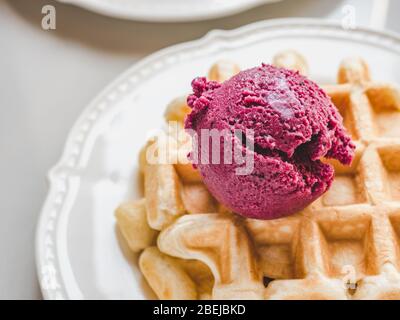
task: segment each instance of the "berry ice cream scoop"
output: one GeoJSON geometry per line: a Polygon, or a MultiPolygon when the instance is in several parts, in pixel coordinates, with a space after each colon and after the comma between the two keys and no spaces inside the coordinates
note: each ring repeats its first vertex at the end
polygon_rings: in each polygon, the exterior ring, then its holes
{"type": "Polygon", "coordinates": [[[221,84],[201,78],[194,79],[192,83],[193,93],[188,98],[188,104],[191,108],[191,113],[186,117],[185,126],[191,135],[196,135],[197,139],[190,157],[201,173],[204,183],[217,200],[233,211],[246,217],[262,219],[273,219],[292,214],[304,208],[328,190],[334,178],[334,171],[332,166],[321,161],[322,158],[334,158],[346,165],[350,164],[354,156],[355,147],[343,126],[342,118],[326,93],[315,83],[294,71],[263,64],[261,66],[243,71],[221,84]],[[226,161],[226,145],[232,146],[233,154],[239,150],[242,155],[251,156],[254,161],[250,172],[239,174],[237,169],[247,164],[242,162],[226,161]],[[207,139],[200,139],[202,132],[211,130],[224,133],[217,150],[220,154],[219,161],[202,161],[201,155],[209,154],[208,160],[216,156],[211,134],[207,139]],[[194,154],[200,155],[194,160],[194,154]]]}

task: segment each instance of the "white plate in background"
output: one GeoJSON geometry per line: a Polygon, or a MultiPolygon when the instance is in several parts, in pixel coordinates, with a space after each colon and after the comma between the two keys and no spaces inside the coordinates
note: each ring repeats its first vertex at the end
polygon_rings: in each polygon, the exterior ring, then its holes
{"type": "Polygon", "coordinates": [[[237,61],[243,69],[270,61],[277,52],[290,48],[296,49],[307,58],[310,68],[310,77],[321,83],[335,83],[337,68],[343,57],[360,55],[369,62],[374,79],[400,83],[400,37],[394,34],[366,29],[344,30],[338,25],[319,20],[303,19],[286,19],[260,22],[230,31],[213,31],[200,40],[181,44],[162,50],[137,63],[101,92],[84,111],[70,132],[61,159],[48,175],[50,185],[49,192],[41,213],[37,229],[36,248],[37,269],[44,297],[50,299],[142,299],[154,297],[145,284],[136,264],[136,257],[125,249],[116,229],[113,211],[123,200],[142,198],[137,160],[139,150],[153,130],[159,129],[163,123],[163,113],[168,102],[184,93],[189,92],[191,80],[196,76],[205,75],[211,64],[222,58],[237,61]]]}
{"type": "Polygon", "coordinates": [[[115,17],[120,18],[145,21],[164,22],[193,21],[198,20],[205,20],[234,14],[267,3],[280,1],[282,0],[59,0],[59,1],[76,5],[98,13],[115,17]]]}

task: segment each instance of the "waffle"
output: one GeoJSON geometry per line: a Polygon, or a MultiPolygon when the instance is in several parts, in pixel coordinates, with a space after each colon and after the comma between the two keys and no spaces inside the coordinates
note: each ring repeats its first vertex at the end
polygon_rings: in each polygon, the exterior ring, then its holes
{"type": "MultiPolygon", "coordinates": [[[[140,165],[145,177],[145,199],[120,207],[116,215],[118,224],[133,251],[141,252],[139,264],[144,277],[160,299],[400,299],[400,125],[400,91],[393,85],[372,81],[367,64],[360,57],[343,60],[339,68],[338,83],[323,87],[344,118],[344,123],[357,146],[355,159],[350,167],[343,166],[335,161],[326,160],[334,166],[336,178],[329,191],[303,211],[289,217],[268,221],[243,218],[233,214],[214,199],[202,183],[198,172],[188,163],[154,165],[147,163],[143,154],[152,146],[158,153],[167,148],[172,153],[184,154],[191,150],[186,139],[166,145],[157,140],[147,144],[141,152],[140,165]],[[144,210],[148,220],[142,219],[144,210]],[[136,213],[140,218],[131,218],[136,213]]],[[[279,53],[274,59],[274,64],[296,69],[305,75],[308,71],[306,61],[295,51],[279,53]]],[[[225,61],[210,68],[209,78],[222,81],[240,71],[236,63],[225,61]]],[[[182,122],[188,110],[185,100],[181,98],[172,102],[167,108],[165,118],[182,122]]]]}

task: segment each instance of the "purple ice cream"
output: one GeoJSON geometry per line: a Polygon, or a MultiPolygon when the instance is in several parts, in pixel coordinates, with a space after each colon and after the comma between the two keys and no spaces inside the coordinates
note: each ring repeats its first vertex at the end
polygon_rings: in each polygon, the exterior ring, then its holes
{"type": "MultiPolygon", "coordinates": [[[[202,129],[213,129],[228,132],[252,130],[252,138],[253,148],[249,148],[243,139],[234,134],[230,135],[234,146],[238,147],[241,151],[254,157],[254,168],[250,174],[238,175],[236,169],[243,164],[225,162],[222,154],[220,163],[196,163],[205,184],[216,199],[234,212],[247,217],[261,219],[273,219],[292,214],[304,208],[328,190],[334,178],[334,171],[331,165],[321,162],[321,158],[334,158],[346,165],[350,164],[354,156],[355,147],[342,124],[342,118],[328,96],[318,85],[296,72],[263,64],[262,66],[243,71],[221,84],[201,78],[194,79],[192,83],[193,93],[188,98],[188,103],[192,110],[185,120],[185,128],[200,135],[202,129]]],[[[212,151],[211,147],[206,149],[200,142],[194,146],[199,155],[206,150],[212,151]]],[[[221,152],[225,143],[221,143],[221,152]]]]}

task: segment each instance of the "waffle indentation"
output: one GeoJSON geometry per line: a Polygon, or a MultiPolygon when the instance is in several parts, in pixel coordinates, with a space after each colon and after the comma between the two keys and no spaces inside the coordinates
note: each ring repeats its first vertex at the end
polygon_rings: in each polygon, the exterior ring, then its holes
{"type": "Polygon", "coordinates": [[[354,160],[353,166],[345,168],[337,166],[336,162],[332,162],[335,168],[335,178],[332,185],[326,194],[322,198],[322,202],[323,206],[327,207],[336,206],[343,206],[357,204],[362,204],[367,202],[367,198],[364,186],[363,180],[363,176],[359,168],[360,168],[359,157],[354,160]]]}
{"type": "Polygon", "coordinates": [[[400,119],[400,112],[396,111],[388,112],[390,111],[386,111],[384,112],[380,112],[375,114],[376,127],[378,136],[391,138],[398,137],[400,136],[400,125],[399,127],[400,119]]]}
{"type": "Polygon", "coordinates": [[[266,277],[277,279],[286,279],[295,278],[293,267],[293,257],[291,248],[290,244],[276,244],[274,245],[267,245],[259,248],[258,252],[260,259],[260,264],[261,270],[266,277]],[[273,261],[273,263],[270,262],[273,261]]]}
{"type": "Polygon", "coordinates": [[[324,195],[323,200],[323,206],[341,206],[348,205],[366,203],[366,198],[365,193],[360,183],[360,180],[358,174],[346,174],[342,175],[337,175],[329,191],[324,195]]]}
{"type": "Polygon", "coordinates": [[[366,262],[367,260],[367,253],[365,243],[366,243],[365,239],[370,221],[368,217],[364,216],[356,217],[358,216],[348,219],[344,218],[333,221],[334,220],[321,221],[320,224],[321,231],[325,238],[327,250],[327,258],[329,266],[328,271],[330,277],[341,278],[350,273],[353,273],[355,282],[356,281],[368,273],[366,262]]]}
{"type": "Polygon", "coordinates": [[[385,188],[385,192],[389,200],[400,201],[400,145],[396,145],[394,146],[389,146],[378,148],[378,152],[383,164],[383,174],[385,178],[386,183],[385,188]]]}
{"type": "Polygon", "coordinates": [[[372,106],[374,115],[373,115],[375,122],[376,132],[379,137],[395,138],[400,136],[400,126],[398,125],[400,121],[399,98],[397,90],[390,86],[386,85],[373,85],[366,90],[366,93],[370,102],[372,106]]]}

